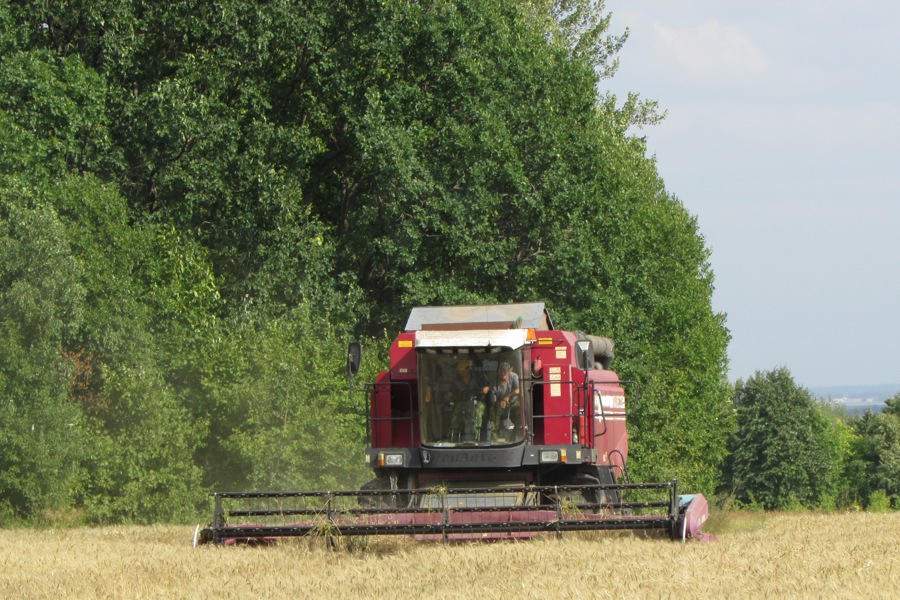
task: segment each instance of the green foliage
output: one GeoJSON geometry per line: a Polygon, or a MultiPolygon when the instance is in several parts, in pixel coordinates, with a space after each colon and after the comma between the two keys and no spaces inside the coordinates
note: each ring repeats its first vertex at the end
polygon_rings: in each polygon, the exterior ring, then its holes
{"type": "Polygon", "coordinates": [[[603,332],[617,341],[616,369],[624,379],[640,382],[633,394],[629,411],[634,427],[632,453],[640,479],[654,480],[677,477],[692,489],[709,493],[714,489],[717,467],[725,457],[727,436],[735,421],[726,376],[726,349],[729,338],[722,316],[711,310],[713,279],[708,260],[708,253],[695,221],[678,201],[667,194],[653,164],[645,158],[640,142],[618,143],[614,125],[607,120],[604,142],[597,145],[600,154],[598,196],[614,199],[600,206],[593,219],[587,212],[575,238],[586,242],[577,252],[554,257],[563,265],[571,286],[561,286],[548,276],[546,287],[552,289],[552,308],[576,328],[603,332]]]}
{"type": "Polygon", "coordinates": [[[17,196],[12,185],[0,191],[4,199],[0,207],[0,518],[40,516],[44,512],[66,507],[73,499],[86,436],[84,420],[76,407],[68,401],[68,390],[72,369],[63,352],[63,340],[79,322],[83,289],[78,283],[79,266],[72,256],[61,223],[50,208],[40,205],[34,206],[17,196]]]}
{"type": "Polygon", "coordinates": [[[215,459],[228,467],[228,472],[214,468],[218,484],[257,489],[332,489],[360,484],[363,477],[363,466],[358,453],[364,438],[363,421],[348,403],[347,379],[343,371],[344,345],[338,332],[314,317],[310,307],[302,306],[283,319],[266,321],[260,328],[246,328],[238,337],[225,342],[232,362],[228,365],[230,384],[215,389],[213,394],[220,409],[218,431],[225,433],[215,459]]]}
{"type": "Polygon", "coordinates": [[[768,509],[778,508],[782,509],[799,504],[808,507],[816,506],[825,495],[832,494],[838,466],[835,459],[836,450],[828,445],[838,437],[833,431],[829,436],[827,420],[817,409],[809,392],[795,384],[788,370],[782,367],[766,372],[758,372],[745,382],[739,381],[735,387],[735,402],[737,409],[737,428],[730,441],[731,454],[727,468],[727,484],[741,501],[756,501],[768,509]]]}
{"type": "Polygon", "coordinates": [[[823,435],[824,446],[828,457],[827,473],[829,473],[828,490],[821,495],[819,501],[822,508],[851,506],[854,502],[858,501],[858,491],[854,485],[851,473],[853,468],[853,449],[857,439],[852,426],[845,421],[837,418],[830,417],[828,413],[823,411],[819,402],[818,407],[825,424],[823,435]]]}
{"type": "Polygon", "coordinates": [[[882,412],[882,414],[900,417],[900,392],[893,397],[885,401],[885,406],[882,412]]]}
{"type": "Polygon", "coordinates": [[[713,283],[708,251],[692,216],[666,190],[642,142],[627,133],[628,127],[657,121],[655,107],[632,96],[621,106],[601,91],[625,37],[610,36],[603,2],[593,0],[382,2],[170,2],[32,0],[0,4],[0,165],[3,246],[0,375],[7,391],[0,430],[0,514],[25,517],[68,502],[94,521],[184,519],[210,486],[336,486],[360,481],[363,422],[346,396],[342,352],[351,335],[368,334],[381,349],[414,304],[545,300],[561,325],[616,338],[620,375],[641,384],[630,406],[635,477],[678,480],[695,491],[710,491],[735,419],[725,378],[728,332],[711,306],[713,283]],[[44,438],[30,437],[30,422],[44,438]]]}
{"type": "Polygon", "coordinates": [[[871,493],[866,508],[867,512],[886,512],[890,510],[891,504],[890,498],[885,490],[879,489],[871,493]]]}
{"type": "MultiPolygon", "coordinates": [[[[34,165],[39,165],[43,155],[43,148],[35,136],[15,123],[7,112],[0,110],[0,146],[3,150],[0,154],[0,175],[10,175],[25,172],[34,165]]],[[[44,174],[39,171],[32,173],[32,177],[39,177],[44,174]]],[[[12,184],[11,180],[8,184],[12,184]]]]}
{"type": "Polygon", "coordinates": [[[861,499],[869,501],[876,492],[883,491],[894,505],[900,507],[900,417],[897,413],[898,395],[888,401],[887,409],[880,414],[868,412],[853,424],[857,436],[853,443],[853,461],[850,475],[861,499]]]}
{"type": "Polygon", "coordinates": [[[149,360],[130,367],[122,366],[106,369],[103,390],[110,405],[101,418],[94,422],[92,453],[87,464],[89,475],[83,483],[83,501],[91,520],[106,522],[186,522],[194,519],[196,506],[203,498],[200,469],[193,463],[193,454],[200,440],[198,423],[191,423],[185,410],[178,405],[174,394],[154,370],[149,360]]]}
{"type": "Polygon", "coordinates": [[[4,2],[0,4],[0,56],[5,55],[15,50],[15,27],[8,2],[4,2]]]}
{"type": "Polygon", "coordinates": [[[47,162],[57,174],[69,169],[78,172],[90,171],[109,176],[118,171],[121,159],[113,146],[107,122],[105,82],[101,76],[87,67],[78,56],[59,57],[47,50],[33,49],[4,55],[0,64],[0,110],[5,111],[17,125],[42,137],[47,162]]]}
{"type": "Polygon", "coordinates": [[[627,40],[628,32],[620,36],[611,35],[608,31],[611,15],[605,12],[605,0],[528,0],[523,3],[527,15],[534,19],[536,26],[548,35],[553,43],[562,47],[568,51],[570,57],[593,66],[601,78],[608,78],[613,76],[619,64],[615,56],[627,40]]]}

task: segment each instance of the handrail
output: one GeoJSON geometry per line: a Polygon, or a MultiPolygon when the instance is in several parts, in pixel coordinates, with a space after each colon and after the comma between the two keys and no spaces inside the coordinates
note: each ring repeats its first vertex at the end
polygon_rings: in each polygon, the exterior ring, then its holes
{"type": "MultiPolygon", "coordinates": [[[[574,394],[569,395],[569,413],[563,413],[546,414],[546,403],[547,395],[544,396],[545,404],[545,414],[539,415],[533,414],[533,408],[531,417],[533,422],[536,420],[546,421],[552,419],[575,419],[578,424],[579,430],[579,443],[583,445],[582,441],[583,437],[578,417],[581,416],[576,407],[573,408],[574,394]]],[[[529,392],[532,398],[532,408],[534,400],[534,388],[538,386],[546,386],[555,384],[562,385],[569,385],[580,388],[585,385],[572,380],[547,381],[539,380],[531,380],[529,392]]]]}
{"type": "MultiPolygon", "coordinates": [[[[372,382],[364,384],[364,396],[367,402],[366,419],[366,438],[372,440],[372,447],[380,447],[377,441],[377,432],[373,434],[375,430],[374,424],[386,421],[409,421],[410,444],[413,444],[415,437],[415,418],[419,411],[411,409],[418,404],[414,402],[412,385],[407,381],[387,381],[385,382],[372,382]],[[375,417],[375,408],[378,386],[402,386],[407,387],[410,405],[409,415],[394,417],[375,417]]],[[[394,397],[392,389],[389,397],[392,402],[394,397]]]]}

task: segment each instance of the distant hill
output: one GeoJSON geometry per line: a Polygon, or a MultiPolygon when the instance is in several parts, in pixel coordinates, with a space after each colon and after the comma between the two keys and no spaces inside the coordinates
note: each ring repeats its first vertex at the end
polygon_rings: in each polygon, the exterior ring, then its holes
{"type": "Polygon", "coordinates": [[[810,391],[817,397],[824,399],[830,398],[835,403],[844,406],[850,413],[860,413],[869,410],[879,412],[883,409],[885,401],[900,392],[900,384],[883,384],[881,385],[859,385],[812,387],[810,391]]]}

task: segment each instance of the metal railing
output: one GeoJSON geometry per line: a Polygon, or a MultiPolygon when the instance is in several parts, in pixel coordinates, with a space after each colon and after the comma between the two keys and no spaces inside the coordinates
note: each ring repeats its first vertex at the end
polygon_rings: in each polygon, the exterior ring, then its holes
{"type": "MultiPolygon", "coordinates": [[[[405,381],[398,382],[378,382],[365,384],[364,389],[366,424],[366,439],[373,440],[373,447],[380,447],[377,432],[377,424],[389,421],[392,431],[394,422],[408,422],[410,446],[414,443],[415,427],[415,422],[418,416],[418,412],[411,409],[418,404],[413,395],[412,385],[405,381]],[[388,402],[388,410],[393,415],[394,390],[398,387],[405,388],[410,408],[409,414],[399,416],[381,417],[376,416],[376,404],[378,400],[378,387],[388,387],[390,391],[386,394],[388,402]]],[[[393,438],[393,431],[389,436],[393,438]]]]}
{"type": "MultiPolygon", "coordinates": [[[[532,414],[531,418],[532,422],[542,422],[545,426],[543,431],[546,436],[546,422],[551,421],[564,421],[567,432],[573,423],[577,431],[578,443],[584,446],[593,446],[593,440],[586,444],[587,437],[584,428],[584,424],[592,421],[594,417],[592,392],[593,388],[591,384],[579,383],[573,380],[546,381],[540,380],[531,380],[529,393],[533,401],[535,388],[540,388],[544,390],[553,385],[570,386],[574,393],[568,394],[569,405],[568,412],[555,412],[547,415],[546,405],[543,414],[532,414]]],[[[543,397],[545,405],[549,396],[544,392],[543,397]]],[[[604,431],[598,435],[605,433],[606,426],[604,417],[604,431]]],[[[587,426],[588,430],[592,429],[592,425],[587,426]]],[[[573,439],[572,443],[576,443],[573,439]]]]}

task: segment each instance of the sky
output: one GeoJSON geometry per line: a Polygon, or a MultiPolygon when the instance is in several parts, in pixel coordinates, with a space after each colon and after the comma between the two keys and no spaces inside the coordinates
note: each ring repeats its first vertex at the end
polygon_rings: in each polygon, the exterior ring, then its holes
{"type": "Polygon", "coordinates": [[[900,384],[900,34],[900,3],[895,0],[796,0],[741,2],[702,0],[606,0],[613,34],[629,30],[616,76],[601,85],[621,98],[631,91],[658,102],[667,115],[662,123],[633,132],[645,138],[667,188],[695,217],[709,249],[715,278],[714,309],[727,315],[726,324],[731,333],[729,377],[732,381],[784,365],[799,386],[900,384]]]}

